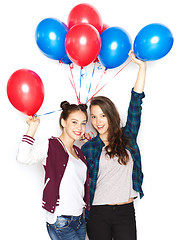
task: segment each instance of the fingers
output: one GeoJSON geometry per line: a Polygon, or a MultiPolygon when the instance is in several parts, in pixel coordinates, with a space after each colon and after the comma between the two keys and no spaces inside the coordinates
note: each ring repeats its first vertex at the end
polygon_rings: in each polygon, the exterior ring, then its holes
{"type": "Polygon", "coordinates": [[[34,122],[40,122],[40,118],[36,115],[32,115],[34,116],[27,116],[26,121],[28,124],[34,122]]]}
{"type": "Polygon", "coordinates": [[[80,139],[80,141],[83,141],[85,143],[91,139],[91,137],[89,133],[85,133],[80,139]]]}
{"type": "Polygon", "coordinates": [[[136,59],[136,57],[133,50],[130,50],[129,53],[129,55],[132,61],[135,61],[136,59]]]}
{"type": "Polygon", "coordinates": [[[134,54],[134,50],[130,50],[128,55],[131,56],[129,55],[134,54]]]}
{"type": "Polygon", "coordinates": [[[130,50],[129,55],[132,61],[133,62],[139,65],[140,66],[141,66],[146,64],[147,63],[141,60],[136,57],[134,51],[132,50],[130,50]]]}

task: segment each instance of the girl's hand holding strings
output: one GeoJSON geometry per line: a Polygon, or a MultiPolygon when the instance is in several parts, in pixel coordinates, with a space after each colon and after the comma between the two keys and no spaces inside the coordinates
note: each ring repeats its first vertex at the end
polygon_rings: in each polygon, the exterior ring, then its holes
{"type": "Polygon", "coordinates": [[[26,135],[33,137],[34,137],[36,131],[40,123],[40,118],[38,116],[34,115],[35,116],[28,116],[26,120],[27,124],[29,125],[26,135]]]}

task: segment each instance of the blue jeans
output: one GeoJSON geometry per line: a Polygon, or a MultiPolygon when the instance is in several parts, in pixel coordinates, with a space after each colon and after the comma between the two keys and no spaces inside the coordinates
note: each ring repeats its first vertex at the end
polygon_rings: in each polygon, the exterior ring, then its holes
{"type": "Polygon", "coordinates": [[[47,223],[47,228],[49,235],[52,240],[85,240],[86,232],[86,224],[84,219],[83,214],[79,216],[64,216],[64,215],[57,217],[56,223],[52,224],[47,223]]]}

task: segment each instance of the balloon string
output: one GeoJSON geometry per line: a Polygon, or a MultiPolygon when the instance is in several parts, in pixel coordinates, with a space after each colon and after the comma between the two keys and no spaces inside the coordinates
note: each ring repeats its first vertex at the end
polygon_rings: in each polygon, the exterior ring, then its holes
{"type": "Polygon", "coordinates": [[[116,77],[123,69],[131,63],[132,59],[128,62],[128,63],[121,68],[112,78],[116,77]]]}
{"type": "Polygon", "coordinates": [[[80,101],[80,100],[77,93],[76,88],[75,81],[74,80],[73,71],[72,73],[73,66],[71,66],[69,65],[72,79],[72,82],[70,78],[69,79],[71,83],[72,87],[73,86],[75,93],[78,103],[79,105],[80,101]]]}
{"type": "MultiPolygon", "coordinates": [[[[106,74],[107,69],[105,69],[100,78],[100,82],[103,77],[105,73],[106,74]]],[[[95,91],[96,91],[99,85],[99,81],[96,86],[95,91]]]]}
{"type": "Polygon", "coordinates": [[[81,97],[80,94],[81,96],[81,92],[82,80],[82,67],[80,70],[80,80],[79,93],[79,99],[80,101],[81,97]]]}
{"type": "Polygon", "coordinates": [[[69,78],[70,82],[74,90],[74,87],[72,82],[70,78],[69,76],[69,78]]]}
{"type": "Polygon", "coordinates": [[[87,100],[86,104],[100,91],[109,83],[107,83],[103,85],[99,90],[95,92],[89,100],[87,100]]]}
{"type": "Polygon", "coordinates": [[[92,78],[93,78],[95,71],[96,65],[96,61],[95,61],[92,73],[92,78]]]}
{"type": "Polygon", "coordinates": [[[94,76],[96,65],[96,60],[94,63],[94,67],[93,67],[91,80],[89,86],[87,94],[86,103],[88,101],[88,97],[91,90],[92,82],[94,76]]]}
{"type": "Polygon", "coordinates": [[[86,74],[86,69],[85,67],[85,72],[84,74],[83,71],[83,67],[81,67],[80,72],[80,81],[79,94],[79,99],[81,102],[81,95],[82,81],[85,73],[85,76],[86,74]]]}
{"type": "MultiPolygon", "coordinates": [[[[106,83],[99,89],[95,92],[89,100],[87,100],[86,104],[99,92],[108,84],[108,82],[106,83]]],[[[112,78],[112,79],[116,76],[127,66],[128,66],[128,63],[129,65],[132,60],[130,60],[127,64],[122,67],[112,78]]],[[[105,70],[101,77],[102,78],[104,74],[105,72],[106,74],[106,70],[105,70]]],[[[97,86],[95,90],[96,90],[99,84],[97,84],[97,86]]]]}
{"type": "Polygon", "coordinates": [[[58,109],[60,110],[57,110],[49,112],[42,114],[39,115],[35,114],[34,115],[35,117],[40,116],[38,117],[51,114],[62,110],[63,109],[58,109]]]}

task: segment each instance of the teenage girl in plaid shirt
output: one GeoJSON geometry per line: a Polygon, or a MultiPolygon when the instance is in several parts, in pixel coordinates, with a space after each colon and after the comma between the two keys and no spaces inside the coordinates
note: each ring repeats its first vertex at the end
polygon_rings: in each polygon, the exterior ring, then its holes
{"type": "Polygon", "coordinates": [[[141,168],[141,158],[139,149],[136,141],[140,125],[142,98],[145,96],[143,91],[144,87],[146,71],[146,63],[136,58],[133,51],[130,51],[130,56],[133,62],[139,66],[139,70],[136,82],[132,90],[130,103],[128,111],[127,121],[125,127],[121,127],[119,114],[115,106],[110,99],[100,96],[92,98],[90,105],[91,121],[98,134],[95,138],[93,138],[82,146],[82,150],[87,160],[89,170],[90,182],[90,191],[91,211],[86,211],[87,227],[88,236],[90,240],[136,240],[136,225],[134,207],[133,202],[138,196],[143,197],[142,185],[143,175],[141,168]]]}

